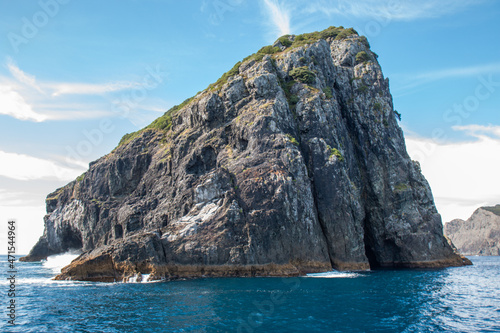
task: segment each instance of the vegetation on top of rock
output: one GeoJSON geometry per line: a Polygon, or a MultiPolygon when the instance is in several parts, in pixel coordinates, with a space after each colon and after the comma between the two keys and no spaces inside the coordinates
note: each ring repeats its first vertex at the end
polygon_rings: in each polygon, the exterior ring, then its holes
{"type": "Polygon", "coordinates": [[[278,38],[278,40],[284,47],[288,47],[292,46],[293,42],[289,39],[290,35],[285,35],[283,36],[278,38]]]}
{"type": "Polygon", "coordinates": [[[295,80],[303,83],[310,84],[314,83],[316,77],[315,73],[310,70],[307,66],[303,66],[301,67],[295,68],[289,72],[289,75],[295,80]]]}
{"type": "Polygon", "coordinates": [[[493,213],[499,216],[500,216],[500,205],[495,205],[497,206],[487,207],[483,207],[483,209],[493,213]]]}
{"type": "Polygon", "coordinates": [[[367,52],[363,51],[361,51],[357,53],[355,58],[357,63],[366,62],[372,60],[370,56],[367,52]]]}
{"type": "Polygon", "coordinates": [[[177,111],[181,109],[187,105],[194,100],[194,96],[187,99],[180,104],[174,106],[167,111],[160,117],[154,120],[151,124],[140,130],[135,132],[125,134],[121,139],[117,147],[119,147],[130,142],[137,137],[146,130],[151,129],[166,131],[170,130],[172,123],[172,115],[177,111]]]}
{"type": "Polygon", "coordinates": [[[84,172],[84,173],[77,177],[76,180],[78,182],[82,181],[84,179],[86,172],[84,172]]]}
{"type": "Polygon", "coordinates": [[[340,151],[336,148],[333,148],[328,145],[327,144],[327,148],[329,151],[329,158],[333,158],[331,157],[336,156],[341,162],[344,161],[344,158],[340,151]]]}
{"type": "Polygon", "coordinates": [[[288,39],[288,35],[280,37],[278,40],[286,47],[290,47],[293,48],[302,46],[307,44],[311,44],[316,42],[321,39],[334,38],[335,40],[339,40],[344,39],[352,35],[358,35],[357,31],[352,28],[345,29],[343,26],[337,27],[332,26],[322,31],[302,34],[295,36],[294,40],[290,45],[290,40],[288,39]],[[283,43],[284,39],[289,41],[285,43],[287,44],[283,43]]]}
{"type": "Polygon", "coordinates": [[[360,41],[365,47],[369,49],[370,47],[370,45],[366,37],[364,36],[360,36],[359,41],[360,39],[360,41]]]}
{"type": "MultiPolygon", "coordinates": [[[[339,40],[358,34],[353,28],[345,29],[343,26],[337,27],[332,26],[322,31],[302,34],[295,37],[294,41],[290,40],[291,35],[284,35],[278,39],[285,48],[293,48],[316,42],[321,39],[333,38],[339,40]]],[[[272,55],[281,52],[281,48],[269,45],[261,48],[260,50],[238,62],[227,72],[222,75],[215,83],[209,85],[208,90],[213,91],[219,90],[228,82],[229,78],[239,74],[239,70],[242,63],[251,60],[259,62],[267,55],[272,55]]],[[[172,123],[172,117],[175,112],[181,109],[192,101],[195,97],[191,97],[180,104],[173,107],[162,116],[158,118],[145,128],[135,132],[125,134],[120,141],[117,147],[128,143],[141,134],[144,130],[151,129],[166,131],[170,130],[172,123]]],[[[286,85],[282,84],[289,103],[293,110],[298,101],[298,97],[290,93],[290,89],[296,81],[308,84],[314,83],[316,75],[308,67],[304,66],[292,70],[289,74],[293,77],[294,81],[288,82],[286,85]]],[[[325,93],[328,98],[334,97],[326,89],[325,93]]],[[[361,39],[362,43],[367,43],[366,37],[361,39]]],[[[317,65],[316,59],[312,57],[312,61],[317,65]]]]}

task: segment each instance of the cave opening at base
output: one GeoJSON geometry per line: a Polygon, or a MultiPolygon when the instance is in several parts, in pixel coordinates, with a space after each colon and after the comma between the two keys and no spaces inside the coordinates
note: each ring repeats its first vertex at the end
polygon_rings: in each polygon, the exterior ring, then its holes
{"type": "Polygon", "coordinates": [[[80,232],[74,230],[69,227],[63,230],[61,234],[61,238],[63,241],[64,247],[63,251],[76,250],[80,250],[83,246],[82,237],[80,233],[80,232]]]}

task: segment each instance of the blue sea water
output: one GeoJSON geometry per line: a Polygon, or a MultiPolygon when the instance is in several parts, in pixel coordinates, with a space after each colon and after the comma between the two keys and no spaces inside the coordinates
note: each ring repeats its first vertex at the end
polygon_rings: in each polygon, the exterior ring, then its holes
{"type": "Polygon", "coordinates": [[[50,258],[44,263],[16,263],[16,326],[7,323],[8,289],[6,256],[0,256],[0,269],[4,277],[0,284],[1,332],[500,332],[500,257],[472,257],[473,266],[435,270],[389,270],[360,273],[331,273],[299,278],[230,278],[206,279],[153,283],[100,283],[60,282],[51,280],[67,257],[50,258]]]}

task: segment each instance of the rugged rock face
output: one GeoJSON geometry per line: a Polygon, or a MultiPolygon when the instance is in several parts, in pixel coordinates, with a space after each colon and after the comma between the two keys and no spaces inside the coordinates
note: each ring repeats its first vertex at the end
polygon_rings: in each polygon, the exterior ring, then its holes
{"type": "Polygon", "coordinates": [[[461,253],[468,255],[484,255],[493,256],[500,255],[500,205],[493,207],[484,207],[477,209],[469,219],[465,221],[460,219],[453,220],[445,224],[445,233],[452,241],[461,253]]]}
{"type": "Polygon", "coordinates": [[[417,164],[408,158],[402,133],[397,123],[388,84],[365,38],[358,36],[352,29],[330,28],[320,33],[284,37],[238,64],[213,85],[181,105],[172,109],[145,129],[126,136],[113,152],[91,164],[84,176],[48,196],[44,235],[25,260],[34,260],[72,248],[79,248],[84,252],[57,278],[103,281],[115,281],[137,273],[150,274],[151,279],[200,276],[244,276],[267,275],[286,276],[334,269],[345,270],[361,270],[383,267],[438,267],[463,265],[463,261],[450,247],[443,235],[441,219],[434,205],[431,191],[417,164]]]}

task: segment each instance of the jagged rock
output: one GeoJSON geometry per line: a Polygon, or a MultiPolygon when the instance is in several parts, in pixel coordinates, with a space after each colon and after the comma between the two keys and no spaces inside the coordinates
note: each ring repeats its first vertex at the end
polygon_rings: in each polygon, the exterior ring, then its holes
{"type": "Polygon", "coordinates": [[[388,82],[365,39],[349,29],[331,28],[323,32],[300,36],[290,36],[267,54],[258,53],[239,63],[216,83],[183,104],[172,109],[145,129],[126,136],[113,152],[91,164],[86,175],[48,196],[44,235],[26,259],[37,259],[75,246],[85,252],[63,270],[58,279],[118,281],[138,273],[151,274],[149,279],[207,276],[288,276],[334,269],[347,270],[363,270],[382,267],[441,267],[462,265],[463,261],[450,247],[443,235],[441,219],[435,207],[431,191],[416,162],[411,161],[406,151],[402,132],[395,118],[388,82]],[[369,61],[358,62],[356,54],[365,51],[369,61]]]}
{"type": "Polygon", "coordinates": [[[483,207],[476,210],[468,220],[455,219],[445,224],[445,233],[452,241],[461,253],[468,255],[480,255],[495,256],[500,255],[500,205],[493,207],[483,207]]]}

